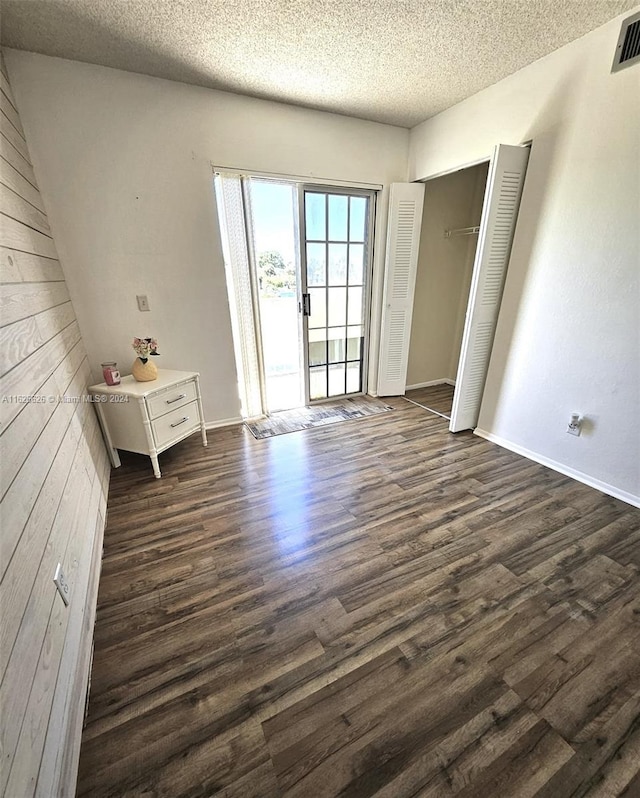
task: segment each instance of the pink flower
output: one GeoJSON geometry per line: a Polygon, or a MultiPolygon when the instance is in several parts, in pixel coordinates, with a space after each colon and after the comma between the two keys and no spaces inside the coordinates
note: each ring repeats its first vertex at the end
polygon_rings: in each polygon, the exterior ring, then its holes
{"type": "Polygon", "coordinates": [[[158,347],[158,343],[156,339],[152,338],[142,338],[135,337],[132,342],[132,346],[137,355],[142,358],[145,359],[152,355],[158,355],[157,349],[158,347]]]}

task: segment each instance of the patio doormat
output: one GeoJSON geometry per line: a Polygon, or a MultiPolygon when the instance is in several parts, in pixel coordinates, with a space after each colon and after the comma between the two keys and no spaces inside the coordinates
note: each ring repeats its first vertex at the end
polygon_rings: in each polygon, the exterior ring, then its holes
{"type": "Polygon", "coordinates": [[[301,430],[374,415],[387,412],[393,409],[378,399],[367,396],[359,396],[353,398],[343,399],[281,412],[274,413],[263,419],[245,423],[245,425],[258,440],[301,430]]]}

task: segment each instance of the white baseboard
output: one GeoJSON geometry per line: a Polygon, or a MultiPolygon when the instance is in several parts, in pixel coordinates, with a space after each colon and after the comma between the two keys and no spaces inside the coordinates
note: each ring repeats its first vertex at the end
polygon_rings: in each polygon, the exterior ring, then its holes
{"type": "Polygon", "coordinates": [[[205,428],[209,430],[222,427],[231,426],[243,423],[244,419],[241,417],[232,417],[234,418],[223,419],[212,422],[205,422],[205,428]]]}
{"type": "Polygon", "coordinates": [[[640,509],[640,497],[617,488],[558,462],[484,430],[476,427],[474,434],[522,456],[585,484],[593,488],[640,509]]]}
{"type": "Polygon", "coordinates": [[[405,390],[412,390],[422,388],[429,387],[446,384],[447,385],[455,386],[455,381],[447,378],[440,379],[424,382],[414,384],[406,386],[405,390]]]}

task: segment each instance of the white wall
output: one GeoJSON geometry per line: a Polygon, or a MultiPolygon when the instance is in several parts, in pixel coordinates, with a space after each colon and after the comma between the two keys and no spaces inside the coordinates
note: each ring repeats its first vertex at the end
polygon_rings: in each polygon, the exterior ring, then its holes
{"type": "Polygon", "coordinates": [[[441,380],[455,380],[461,344],[465,313],[471,281],[473,263],[478,236],[444,237],[444,230],[479,225],[482,211],[483,193],[486,182],[488,163],[476,166],[426,182],[412,321],[407,376],[407,385],[414,385],[441,380]]]}
{"type": "Polygon", "coordinates": [[[421,179],[488,156],[495,143],[517,144],[532,139],[533,144],[514,244],[478,427],[493,439],[633,502],[640,502],[639,323],[639,221],[640,67],[635,66],[611,75],[610,70],[620,25],[626,14],[411,130],[410,179],[421,179]],[[572,410],[587,416],[583,435],[576,439],[564,431],[572,410]]]}
{"type": "MultiPolygon", "coordinates": [[[[309,177],[382,184],[406,179],[409,134],[407,130],[54,58],[8,49],[6,59],[40,183],[95,378],[100,378],[99,363],[114,358],[127,373],[135,355],[129,346],[133,336],[154,335],[160,342],[159,367],[200,370],[206,421],[213,422],[238,417],[239,405],[223,264],[213,196],[211,164],[309,177]],[[135,294],[148,294],[151,312],[139,313],[135,294]]],[[[378,309],[383,247],[377,247],[374,289],[378,309]]],[[[384,232],[386,221],[386,189],[378,206],[377,229],[384,232]]]]}

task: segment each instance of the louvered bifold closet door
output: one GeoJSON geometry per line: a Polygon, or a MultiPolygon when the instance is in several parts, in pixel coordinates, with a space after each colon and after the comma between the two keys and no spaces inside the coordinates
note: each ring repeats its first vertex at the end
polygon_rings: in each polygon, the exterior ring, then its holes
{"type": "Polygon", "coordinates": [[[529,148],[498,144],[491,162],[487,181],[479,235],[457,375],[450,427],[452,433],[475,428],[478,418],[512,244],[529,154],[529,148]]]}
{"type": "Polygon", "coordinates": [[[424,197],[424,184],[419,183],[413,184],[395,183],[391,185],[389,203],[389,219],[387,236],[382,318],[377,392],[379,396],[401,395],[405,393],[412,316],[420,235],[424,197]]]}

